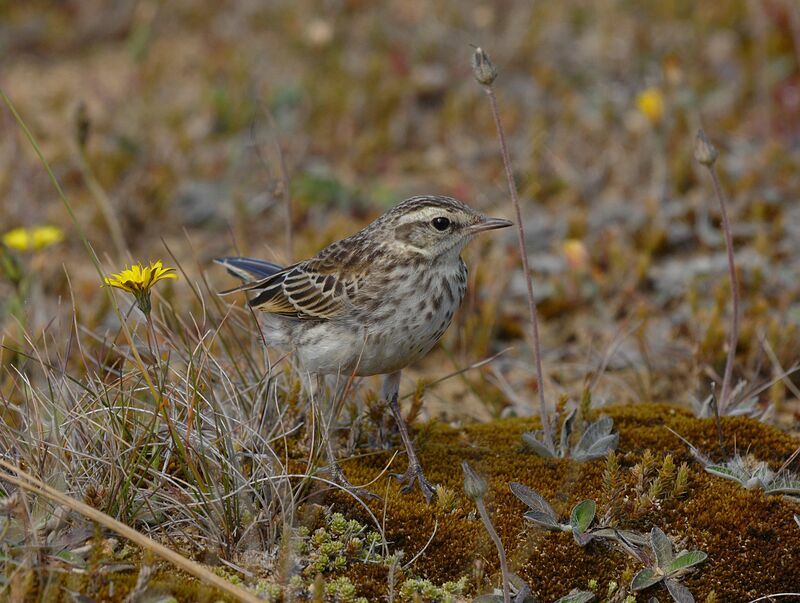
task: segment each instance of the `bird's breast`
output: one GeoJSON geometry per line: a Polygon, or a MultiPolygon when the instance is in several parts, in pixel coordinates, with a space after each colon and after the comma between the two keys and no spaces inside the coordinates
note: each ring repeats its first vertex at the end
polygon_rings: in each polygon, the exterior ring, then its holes
{"type": "Polygon", "coordinates": [[[371,275],[352,302],[352,310],[344,319],[304,329],[302,340],[297,347],[312,372],[353,372],[359,375],[384,374],[399,370],[425,356],[445,332],[465,295],[467,275],[463,262],[453,266],[412,268],[408,266],[398,267],[381,275],[371,275]]]}

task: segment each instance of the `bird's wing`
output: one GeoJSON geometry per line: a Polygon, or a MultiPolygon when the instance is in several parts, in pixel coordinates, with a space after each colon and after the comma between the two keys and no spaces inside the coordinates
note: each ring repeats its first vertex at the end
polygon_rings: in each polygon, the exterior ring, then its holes
{"type": "MultiPolygon", "coordinates": [[[[352,243],[360,241],[356,236],[331,244],[311,259],[291,265],[272,274],[267,273],[261,278],[224,292],[247,291],[256,295],[249,300],[250,307],[266,312],[304,320],[325,320],[332,319],[345,313],[352,304],[364,283],[365,263],[359,261],[363,255],[361,247],[352,243]]],[[[242,279],[255,271],[250,263],[233,266],[231,261],[220,263],[242,279]]]]}
{"type": "Polygon", "coordinates": [[[307,320],[325,320],[337,317],[345,311],[349,303],[349,297],[355,293],[360,283],[360,277],[348,278],[333,270],[334,265],[324,257],[317,256],[316,258],[296,264],[262,280],[244,285],[238,289],[257,293],[249,302],[250,306],[261,311],[307,320]]]}

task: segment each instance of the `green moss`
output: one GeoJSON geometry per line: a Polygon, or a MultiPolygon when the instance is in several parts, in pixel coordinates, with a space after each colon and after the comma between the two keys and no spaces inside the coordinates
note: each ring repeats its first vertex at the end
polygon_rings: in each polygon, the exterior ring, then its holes
{"type": "MultiPolygon", "coordinates": [[[[479,521],[474,520],[472,503],[461,495],[460,461],[466,460],[490,479],[489,506],[498,531],[506,547],[511,568],[530,584],[536,594],[545,600],[561,597],[573,586],[596,580],[602,588],[641,568],[631,557],[597,541],[584,548],[577,547],[570,534],[543,532],[522,519],[523,505],[509,492],[508,483],[515,480],[534,488],[549,500],[563,518],[578,501],[588,498],[599,500],[598,517],[603,514],[605,460],[580,463],[568,460],[542,459],[524,451],[520,438],[522,432],[539,427],[536,419],[509,419],[455,429],[438,423],[425,426],[424,437],[418,437],[420,455],[428,478],[460,494],[446,506],[426,505],[420,494],[400,494],[396,481],[389,482],[385,513],[386,538],[409,559],[428,546],[407,572],[439,585],[475,574],[476,563],[484,566],[482,583],[470,585],[473,592],[484,592],[499,584],[497,554],[479,521]]],[[[603,409],[613,418],[620,437],[617,457],[620,475],[629,477],[648,449],[655,465],[644,491],[645,496],[661,491],[656,501],[635,514],[624,515],[625,527],[646,532],[656,524],[672,537],[709,554],[709,561],[683,581],[700,601],[713,591],[720,600],[737,600],[793,588],[800,568],[800,532],[791,517],[797,510],[785,499],[742,489],[734,483],[709,476],[692,458],[685,446],[664,427],[669,426],[716,459],[720,459],[714,420],[696,419],[687,412],[667,405],[637,405],[603,409]],[[688,482],[680,496],[664,494],[673,488],[682,463],[688,463],[688,482]],[[663,482],[652,486],[660,474],[663,482]]],[[[800,444],[789,435],[747,418],[724,418],[722,424],[727,441],[778,467],[800,444]]],[[[343,463],[346,473],[356,484],[373,480],[390,459],[392,451],[358,458],[343,463]]],[[[360,593],[386,593],[386,573],[352,575],[360,593]]],[[[369,517],[346,495],[338,492],[329,496],[338,508],[368,525],[369,517]]],[[[369,502],[376,517],[384,516],[384,501],[369,502]]],[[[370,486],[378,494],[387,491],[386,477],[370,486]]],[[[390,472],[403,472],[402,460],[396,460],[390,472]]],[[[656,589],[651,594],[659,596],[666,594],[656,589]]]]}

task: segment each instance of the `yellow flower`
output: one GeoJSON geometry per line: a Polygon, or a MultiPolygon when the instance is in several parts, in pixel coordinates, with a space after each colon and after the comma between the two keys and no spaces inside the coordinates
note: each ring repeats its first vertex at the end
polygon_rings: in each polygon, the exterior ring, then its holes
{"type": "Polygon", "coordinates": [[[639,93],[636,98],[636,105],[638,110],[653,124],[657,124],[662,120],[665,110],[663,93],[657,87],[650,87],[639,93]]]}
{"type": "Polygon", "coordinates": [[[150,290],[158,281],[166,279],[176,279],[177,275],[174,268],[164,268],[162,262],[158,260],[145,267],[140,263],[133,265],[116,274],[112,274],[104,279],[106,285],[124,290],[134,296],[139,307],[145,315],[149,315],[151,307],[150,298],[150,290]]]}
{"type": "Polygon", "coordinates": [[[54,226],[44,225],[46,226],[39,226],[28,229],[20,227],[7,232],[3,235],[2,240],[3,244],[10,248],[20,251],[40,250],[60,242],[64,239],[64,234],[62,230],[54,226]]]}
{"type": "Polygon", "coordinates": [[[573,238],[573,239],[566,239],[562,245],[562,250],[569,266],[574,269],[583,269],[588,266],[590,260],[587,248],[582,241],[573,238]]]}
{"type": "Polygon", "coordinates": [[[41,249],[61,242],[64,238],[64,234],[62,230],[57,227],[47,225],[33,228],[31,231],[31,236],[32,244],[34,249],[41,249]]]}

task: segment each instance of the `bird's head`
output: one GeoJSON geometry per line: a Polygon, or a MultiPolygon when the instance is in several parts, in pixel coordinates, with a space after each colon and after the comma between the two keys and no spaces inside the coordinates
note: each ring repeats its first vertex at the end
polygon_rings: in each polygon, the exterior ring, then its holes
{"type": "Polygon", "coordinates": [[[513,222],[503,219],[486,217],[456,199],[442,196],[418,196],[406,200],[396,206],[379,219],[378,223],[385,229],[394,246],[403,251],[421,255],[431,260],[445,256],[457,257],[465,245],[478,233],[511,226],[513,222]]]}

